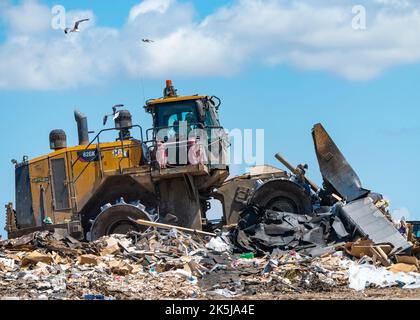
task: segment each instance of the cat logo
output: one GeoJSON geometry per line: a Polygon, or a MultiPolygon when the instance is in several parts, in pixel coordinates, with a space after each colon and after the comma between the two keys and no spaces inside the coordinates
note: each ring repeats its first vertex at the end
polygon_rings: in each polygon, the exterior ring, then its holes
{"type": "Polygon", "coordinates": [[[123,149],[119,148],[113,150],[113,154],[114,158],[127,158],[129,157],[129,153],[127,149],[123,149]]]}

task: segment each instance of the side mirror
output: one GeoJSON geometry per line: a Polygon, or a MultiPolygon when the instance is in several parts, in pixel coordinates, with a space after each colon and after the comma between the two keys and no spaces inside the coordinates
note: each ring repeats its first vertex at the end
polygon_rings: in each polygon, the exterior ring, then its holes
{"type": "Polygon", "coordinates": [[[103,119],[103,124],[105,127],[108,117],[108,115],[105,115],[103,119]]]}
{"type": "Polygon", "coordinates": [[[214,106],[216,110],[218,110],[221,104],[221,99],[215,96],[211,96],[209,100],[214,106]],[[215,100],[217,101],[214,101],[215,100]]]}

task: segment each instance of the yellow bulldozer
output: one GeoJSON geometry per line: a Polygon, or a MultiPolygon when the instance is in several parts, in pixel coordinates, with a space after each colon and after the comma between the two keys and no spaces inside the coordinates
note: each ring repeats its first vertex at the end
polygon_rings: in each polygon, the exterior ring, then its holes
{"type": "Polygon", "coordinates": [[[312,212],[311,191],[304,183],[294,182],[290,175],[284,171],[270,166],[252,167],[249,173],[229,179],[229,168],[226,160],[229,141],[224,129],[219,122],[220,99],[214,96],[199,95],[179,96],[171,81],[167,79],[162,98],[148,100],[143,107],[153,118],[153,127],[144,131],[140,125],[133,124],[130,112],[119,105],[112,107],[112,113],[104,117],[104,127],[112,116],[115,125],[101,130],[93,137],[89,137],[87,118],[79,111],[75,111],[79,144],[72,147],[67,146],[66,132],[59,129],[51,131],[49,138],[51,153],[30,160],[25,156],[21,162],[14,160],[15,172],[16,203],[14,208],[12,202],[6,205],[6,230],[10,239],[32,232],[43,230],[66,229],[70,235],[76,238],[91,241],[108,234],[138,231],[142,227],[132,221],[139,219],[162,222],[199,230],[204,229],[209,225],[206,215],[210,207],[210,199],[217,199],[222,203],[223,211],[222,224],[236,223],[241,209],[252,199],[267,207],[290,212],[307,213],[312,212]],[[103,142],[103,136],[114,134],[114,141],[103,142]],[[268,182],[265,188],[256,188],[264,181],[268,182]]]}

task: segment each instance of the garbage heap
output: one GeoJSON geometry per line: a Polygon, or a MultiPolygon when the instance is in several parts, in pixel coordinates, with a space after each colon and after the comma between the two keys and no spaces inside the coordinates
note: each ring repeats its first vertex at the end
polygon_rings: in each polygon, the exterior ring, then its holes
{"type": "Polygon", "coordinates": [[[0,242],[0,298],[5,299],[115,299],[224,298],[309,292],[321,292],[348,289],[362,290],[370,286],[383,287],[398,286],[406,288],[420,288],[420,277],[417,257],[401,257],[397,264],[388,261],[388,266],[384,266],[384,260],[377,257],[379,250],[388,252],[387,246],[377,246],[369,240],[361,240],[356,243],[347,243],[317,257],[313,257],[302,251],[275,249],[268,253],[245,250],[236,244],[233,236],[239,232],[237,228],[221,232],[215,237],[206,237],[196,234],[188,234],[175,229],[167,230],[151,228],[142,233],[130,233],[126,235],[115,235],[104,237],[94,242],[80,242],[59,230],[38,232],[19,238],[0,242]]]}

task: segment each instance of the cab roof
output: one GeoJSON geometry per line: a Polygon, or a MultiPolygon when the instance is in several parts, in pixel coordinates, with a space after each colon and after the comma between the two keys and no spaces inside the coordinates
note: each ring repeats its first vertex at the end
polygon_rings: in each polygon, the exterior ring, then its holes
{"type": "Polygon", "coordinates": [[[172,97],[168,97],[153,99],[148,100],[146,103],[146,107],[153,107],[159,104],[161,104],[173,102],[179,102],[184,101],[201,99],[206,98],[206,96],[195,94],[197,95],[184,96],[172,97]]]}

